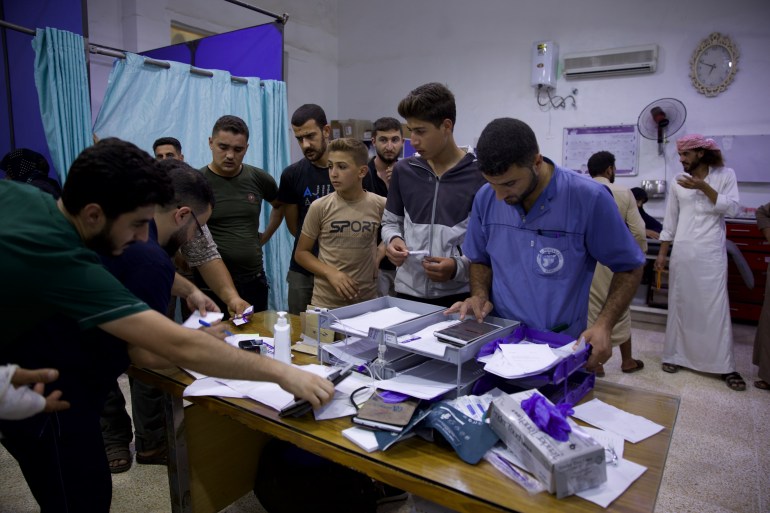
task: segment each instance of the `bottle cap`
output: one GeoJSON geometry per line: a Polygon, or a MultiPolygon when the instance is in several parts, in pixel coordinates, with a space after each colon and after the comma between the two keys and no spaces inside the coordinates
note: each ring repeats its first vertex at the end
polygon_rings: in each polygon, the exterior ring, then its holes
{"type": "Polygon", "coordinates": [[[287,317],[286,319],[287,312],[283,311],[279,311],[278,313],[277,311],[278,319],[277,324],[283,326],[283,325],[287,325],[287,317]]]}

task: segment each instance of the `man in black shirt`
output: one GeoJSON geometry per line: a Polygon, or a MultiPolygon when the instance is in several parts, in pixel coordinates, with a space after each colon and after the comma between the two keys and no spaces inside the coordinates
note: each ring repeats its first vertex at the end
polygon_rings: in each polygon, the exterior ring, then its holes
{"type": "Polygon", "coordinates": [[[307,305],[311,302],[314,283],[313,274],[302,267],[295,261],[294,254],[304,220],[311,203],[317,199],[333,192],[328,171],[328,146],[331,130],[324,111],[320,106],[313,104],[304,104],[292,114],[291,123],[294,135],[304,154],[304,158],[290,165],[282,172],[277,199],[286,221],[287,227],[295,238],[290,266],[287,276],[289,286],[288,299],[288,311],[294,315],[306,310],[307,305]]]}
{"type": "Polygon", "coordinates": [[[650,215],[644,210],[643,206],[648,200],[647,192],[642,189],[637,187],[631,189],[636,201],[639,212],[645,222],[646,234],[648,238],[658,239],[659,235],[662,230],[662,224],[656,219],[650,215]]]}
{"type": "MultiPolygon", "coordinates": [[[[386,198],[393,167],[398,160],[403,148],[403,133],[401,124],[397,119],[390,117],[383,117],[376,120],[373,125],[372,138],[372,144],[375,149],[376,155],[368,162],[369,174],[364,180],[364,188],[386,198]]],[[[385,246],[381,244],[378,250],[379,267],[378,282],[378,292],[380,296],[396,296],[394,287],[396,268],[389,259],[385,258],[385,246]]]]}

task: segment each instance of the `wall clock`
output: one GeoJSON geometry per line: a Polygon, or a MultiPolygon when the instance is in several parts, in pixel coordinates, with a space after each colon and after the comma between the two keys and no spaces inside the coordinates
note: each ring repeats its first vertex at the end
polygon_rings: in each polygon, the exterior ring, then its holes
{"type": "Polygon", "coordinates": [[[733,80],[737,71],[739,55],[737,48],[729,36],[715,32],[700,42],[698,46],[693,53],[690,63],[691,67],[690,76],[693,85],[696,90],[708,97],[713,97],[726,90],[733,80]]]}

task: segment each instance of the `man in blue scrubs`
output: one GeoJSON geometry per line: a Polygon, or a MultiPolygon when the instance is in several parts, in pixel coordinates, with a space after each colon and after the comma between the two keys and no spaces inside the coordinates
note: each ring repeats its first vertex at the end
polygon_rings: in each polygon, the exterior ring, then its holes
{"type": "Polygon", "coordinates": [[[489,123],[480,136],[476,150],[480,170],[487,182],[476,195],[462,252],[471,260],[470,276],[471,296],[463,302],[454,304],[449,312],[472,313],[480,319],[494,311],[500,317],[519,320],[531,328],[545,331],[560,325],[567,325],[565,332],[576,338],[583,336],[594,348],[586,367],[591,372],[611,356],[610,334],[614,325],[633,297],[641,278],[644,256],[620,216],[610,191],[596,182],[557,165],[541,155],[534,132],[523,121],[501,117],[489,123]],[[615,272],[606,302],[594,325],[587,330],[587,306],[590,287],[597,260],[615,272]]]}

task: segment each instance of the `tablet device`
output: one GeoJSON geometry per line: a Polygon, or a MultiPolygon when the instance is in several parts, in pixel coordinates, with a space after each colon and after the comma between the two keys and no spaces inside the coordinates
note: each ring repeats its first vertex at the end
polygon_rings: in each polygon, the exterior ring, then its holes
{"type": "Polygon", "coordinates": [[[490,333],[503,328],[500,326],[485,322],[480,323],[475,319],[467,319],[458,323],[441,330],[434,332],[434,336],[440,341],[459,346],[464,346],[490,333]]]}

